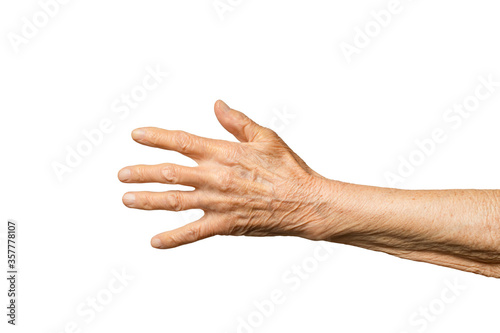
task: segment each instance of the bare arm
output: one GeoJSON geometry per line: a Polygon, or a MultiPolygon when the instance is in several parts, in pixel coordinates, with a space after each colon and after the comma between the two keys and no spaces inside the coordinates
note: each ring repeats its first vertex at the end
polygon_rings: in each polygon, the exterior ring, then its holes
{"type": "Polygon", "coordinates": [[[204,138],[180,131],[172,131],[149,127],[135,130],[131,136],[141,144],[179,152],[196,160],[198,167],[190,167],[171,164],[130,166],[120,171],[119,178],[122,182],[133,183],[154,182],[192,186],[194,191],[138,192],[125,193],[123,203],[130,208],[174,210],[201,209],[206,213],[201,219],[174,230],[162,233],[152,238],[151,245],[164,250],[216,235],[235,235],[258,236],[289,235],[348,244],[395,255],[402,258],[431,263],[500,278],[500,191],[483,190],[410,191],[350,184],[324,178],[310,168],[270,129],[260,126],[238,111],[230,109],[219,100],[215,106],[215,113],[221,125],[238,139],[239,143],[204,138]]]}
{"type": "Polygon", "coordinates": [[[496,190],[401,190],[340,183],[333,181],[331,191],[339,193],[335,211],[340,215],[329,222],[330,230],[325,232],[324,239],[332,241],[384,252],[403,258],[435,264],[494,277],[500,277],[500,191],[496,190]]]}

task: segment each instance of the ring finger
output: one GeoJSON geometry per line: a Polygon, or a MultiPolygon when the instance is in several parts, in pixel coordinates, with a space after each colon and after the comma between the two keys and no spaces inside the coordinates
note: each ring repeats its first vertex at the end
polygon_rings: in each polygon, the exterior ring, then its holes
{"type": "Polygon", "coordinates": [[[140,192],[129,192],[124,195],[122,200],[126,207],[147,210],[162,210],[179,211],[193,209],[203,209],[207,206],[199,192],[195,190],[196,191],[178,191],[156,192],[148,192],[144,191],[140,192]]]}

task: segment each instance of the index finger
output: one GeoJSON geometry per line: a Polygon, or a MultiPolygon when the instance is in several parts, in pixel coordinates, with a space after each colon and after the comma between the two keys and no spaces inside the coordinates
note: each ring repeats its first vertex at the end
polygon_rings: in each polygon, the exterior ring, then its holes
{"type": "Polygon", "coordinates": [[[186,132],[177,130],[169,130],[153,127],[146,127],[137,129],[132,132],[132,138],[137,142],[149,146],[178,152],[194,159],[201,159],[213,154],[217,149],[217,140],[200,137],[186,132]]]}

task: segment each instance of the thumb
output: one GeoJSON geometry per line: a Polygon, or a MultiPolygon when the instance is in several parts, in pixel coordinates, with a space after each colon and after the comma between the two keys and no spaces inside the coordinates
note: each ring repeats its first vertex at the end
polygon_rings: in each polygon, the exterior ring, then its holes
{"type": "Polygon", "coordinates": [[[245,142],[260,141],[266,138],[271,130],[259,125],[241,112],[231,109],[227,104],[220,100],[218,100],[214,107],[216,116],[221,125],[229,132],[235,136],[240,142],[245,142]]]}

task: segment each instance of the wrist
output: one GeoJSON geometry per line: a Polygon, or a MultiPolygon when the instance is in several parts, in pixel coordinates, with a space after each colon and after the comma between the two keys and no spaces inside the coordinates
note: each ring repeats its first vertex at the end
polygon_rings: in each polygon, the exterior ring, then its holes
{"type": "Polygon", "coordinates": [[[319,196],[320,202],[325,201],[326,207],[322,222],[316,227],[316,240],[322,240],[346,244],[350,244],[351,240],[355,240],[361,238],[365,235],[382,233],[385,227],[384,226],[389,219],[386,215],[387,213],[387,206],[395,201],[390,199],[390,195],[400,190],[353,184],[327,179],[322,179],[321,190],[319,196]]]}

